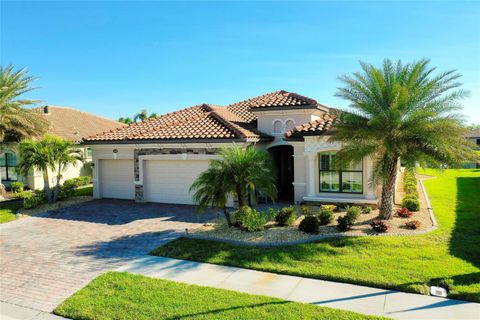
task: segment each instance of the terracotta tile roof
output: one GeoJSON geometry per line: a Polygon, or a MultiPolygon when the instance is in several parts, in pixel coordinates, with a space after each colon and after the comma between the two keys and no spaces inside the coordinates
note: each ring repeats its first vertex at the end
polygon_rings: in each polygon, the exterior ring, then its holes
{"type": "Polygon", "coordinates": [[[335,116],[330,113],[325,113],[320,118],[304,124],[297,126],[292,130],[285,133],[286,138],[291,138],[300,137],[306,135],[317,135],[322,134],[331,129],[333,124],[335,120],[335,116]]]}
{"type": "Polygon", "coordinates": [[[71,108],[67,107],[55,106],[50,105],[33,109],[43,114],[50,123],[49,133],[57,135],[69,140],[77,142],[81,141],[83,138],[102,132],[106,130],[110,130],[125,126],[125,124],[71,108]]]}
{"type": "Polygon", "coordinates": [[[320,105],[316,100],[294,93],[283,90],[279,90],[242,101],[227,106],[228,109],[242,118],[249,122],[255,121],[257,118],[255,114],[251,110],[266,108],[289,107],[314,106],[320,105]]]}
{"type": "Polygon", "coordinates": [[[202,104],[164,115],[127,126],[92,136],[83,140],[87,142],[101,141],[160,140],[230,139],[254,140],[263,137],[258,132],[241,118],[224,108],[202,104]]]}
{"type": "Polygon", "coordinates": [[[467,132],[466,137],[469,138],[476,138],[480,137],[480,128],[474,128],[476,129],[471,129],[467,132]]]}

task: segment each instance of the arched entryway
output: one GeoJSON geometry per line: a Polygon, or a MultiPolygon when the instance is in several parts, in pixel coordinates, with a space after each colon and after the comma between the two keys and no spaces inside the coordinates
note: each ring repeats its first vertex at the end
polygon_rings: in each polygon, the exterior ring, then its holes
{"type": "Polygon", "coordinates": [[[276,185],[278,190],[278,201],[284,201],[293,202],[294,198],[294,186],[293,188],[294,174],[293,147],[289,145],[280,145],[268,149],[268,150],[272,157],[274,164],[277,181],[276,185]]]}

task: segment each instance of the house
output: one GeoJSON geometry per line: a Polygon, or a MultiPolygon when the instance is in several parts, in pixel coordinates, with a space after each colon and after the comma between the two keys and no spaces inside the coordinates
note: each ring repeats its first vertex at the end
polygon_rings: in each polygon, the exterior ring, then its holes
{"type": "MultiPolygon", "coordinates": [[[[474,146],[474,150],[476,150],[477,154],[480,155],[480,128],[478,127],[472,129],[466,134],[465,138],[471,142],[474,146]]],[[[480,168],[480,162],[476,161],[478,162],[469,162],[464,165],[465,168],[480,168]]]]}
{"type": "Polygon", "coordinates": [[[330,108],[311,98],[281,90],[222,107],[208,104],[201,104],[89,137],[83,140],[93,151],[93,169],[94,198],[107,198],[130,199],[142,202],[152,202],[194,204],[188,189],[197,176],[207,168],[211,159],[215,159],[220,148],[235,145],[246,146],[252,145],[268,150],[272,155],[276,168],[280,200],[298,202],[307,201],[376,204],[378,199],[377,187],[368,183],[372,168],[372,160],[368,158],[350,167],[338,171],[333,169],[332,163],[335,153],[342,146],[327,141],[334,119],[330,108]]]}
{"type": "MultiPolygon", "coordinates": [[[[48,120],[50,125],[48,133],[57,135],[65,139],[80,143],[83,137],[90,136],[103,131],[118,128],[124,126],[124,124],[88,113],[77,110],[67,107],[53,106],[49,105],[40,108],[36,108],[35,111],[40,112],[48,120]]],[[[41,172],[35,170],[25,177],[16,172],[16,166],[19,160],[19,157],[14,147],[5,147],[1,149],[0,158],[1,183],[9,188],[11,182],[20,181],[32,189],[43,189],[43,178],[41,172]]],[[[91,175],[91,150],[84,146],[79,146],[83,152],[85,162],[80,162],[75,166],[70,166],[63,172],[63,180],[85,175],[91,175]]],[[[51,184],[56,183],[55,178],[55,174],[50,173],[51,184]]]]}

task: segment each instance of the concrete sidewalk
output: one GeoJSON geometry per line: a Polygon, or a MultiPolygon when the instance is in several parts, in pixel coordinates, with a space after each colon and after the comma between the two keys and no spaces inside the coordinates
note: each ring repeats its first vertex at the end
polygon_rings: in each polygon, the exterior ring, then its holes
{"type": "Polygon", "coordinates": [[[41,311],[12,304],[0,301],[0,320],[66,320],[68,319],[50,313],[41,311]]]}
{"type": "Polygon", "coordinates": [[[133,260],[116,270],[158,278],[212,287],[221,288],[255,294],[275,297],[298,302],[309,303],[371,315],[378,315],[398,319],[437,319],[454,320],[469,319],[476,320],[480,319],[480,304],[476,303],[401,292],[392,290],[385,290],[362,286],[276,274],[245,269],[159,257],[146,257],[133,260]]]}

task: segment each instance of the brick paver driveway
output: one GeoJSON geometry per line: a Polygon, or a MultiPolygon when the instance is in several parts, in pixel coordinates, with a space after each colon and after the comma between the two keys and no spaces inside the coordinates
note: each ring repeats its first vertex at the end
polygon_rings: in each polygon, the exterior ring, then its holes
{"type": "Polygon", "coordinates": [[[212,217],[212,214],[197,216],[192,205],[136,204],[130,201],[110,200],[96,200],[45,214],[41,217],[31,217],[0,225],[0,300],[44,311],[52,311],[56,306],[99,274],[117,267],[131,259],[146,255],[150,250],[181,235],[188,228],[196,226],[201,222],[212,217]]]}

